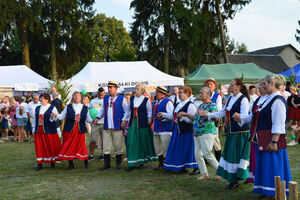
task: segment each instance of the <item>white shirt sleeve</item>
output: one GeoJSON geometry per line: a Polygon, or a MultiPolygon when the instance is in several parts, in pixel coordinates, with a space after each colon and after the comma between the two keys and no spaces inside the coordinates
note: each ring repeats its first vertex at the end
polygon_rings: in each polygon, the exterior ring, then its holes
{"type": "Polygon", "coordinates": [[[218,97],[216,101],[217,110],[220,111],[222,110],[222,99],[221,95],[218,95],[218,97]]]}
{"type": "MultiPolygon", "coordinates": [[[[52,111],[52,113],[58,114],[57,108],[55,106],[52,111]]],[[[50,122],[56,121],[57,118],[51,118],[50,116],[50,122]]]]}
{"type": "MultiPolygon", "coordinates": [[[[127,99],[123,98],[122,106],[123,108],[123,110],[125,113],[128,108],[128,105],[126,100],[127,99]]],[[[102,105],[102,107],[103,107],[103,106],[102,105]]]]}
{"type": "Polygon", "coordinates": [[[240,115],[241,121],[242,122],[238,122],[238,123],[241,128],[244,124],[251,123],[253,116],[253,115],[254,114],[250,113],[247,115],[240,115]]]}
{"type": "MultiPolygon", "coordinates": [[[[195,115],[196,111],[197,111],[196,106],[192,103],[191,103],[188,108],[187,113],[191,115],[195,115]]],[[[192,122],[194,121],[189,118],[185,116],[181,117],[180,121],[184,121],[188,123],[194,123],[192,122]]]]}
{"type": "Polygon", "coordinates": [[[130,119],[131,113],[130,104],[130,100],[129,103],[127,105],[127,110],[125,110],[125,112],[124,116],[122,120],[127,121],[131,120],[130,119]]]}
{"type": "Polygon", "coordinates": [[[285,124],[286,118],[286,107],[284,103],[280,99],[276,99],[272,105],[271,109],[272,111],[272,131],[271,129],[272,134],[285,134],[286,132],[286,122],[285,124]]]}
{"type": "Polygon", "coordinates": [[[97,119],[101,119],[103,117],[105,109],[104,110],[105,105],[104,104],[104,100],[103,102],[103,106],[102,104],[101,108],[96,117],[97,119]]]}
{"type": "Polygon", "coordinates": [[[86,116],[87,114],[86,118],[86,122],[91,123],[93,122],[93,120],[90,115],[89,111],[89,109],[87,113],[86,116]]]}
{"type": "MultiPolygon", "coordinates": [[[[247,98],[246,97],[242,99],[240,107],[240,114],[241,118],[245,118],[244,119],[248,117],[250,106],[250,104],[247,98]]],[[[239,124],[240,126],[240,127],[244,124],[241,124],[243,123],[239,124]]],[[[251,122],[251,119],[250,120],[251,122]]]]}
{"type": "Polygon", "coordinates": [[[67,105],[62,112],[62,113],[57,115],[57,119],[61,120],[65,119],[67,112],[67,105]]]}
{"type": "Polygon", "coordinates": [[[152,118],[152,106],[150,102],[150,98],[149,100],[148,98],[146,106],[147,110],[147,114],[148,118],[152,118]]]}
{"type": "Polygon", "coordinates": [[[173,116],[174,106],[172,102],[170,100],[166,105],[166,111],[167,111],[166,113],[162,113],[163,115],[163,117],[162,121],[171,121],[173,120],[173,116]]]}
{"type": "Polygon", "coordinates": [[[225,105],[220,111],[212,113],[208,113],[208,120],[211,120],[213,118],[219,119],[225,116],[226,110],[225,109],[225,105]]]}
{"type": "Polygon", "coordinates": [[[36,116],[34,113],[33,117],[32,126],[32,132],[35,133],[36,121],[36,116]]]}

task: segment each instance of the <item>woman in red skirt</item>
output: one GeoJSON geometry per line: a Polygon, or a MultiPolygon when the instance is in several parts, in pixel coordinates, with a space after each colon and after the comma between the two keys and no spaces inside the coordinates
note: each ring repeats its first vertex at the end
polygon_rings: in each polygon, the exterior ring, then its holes
{"type": "Polygon", "coordinates": [[[87,130],[85,124],[86,121],[92,124],[92,120],[90,116],[88,111],[88,107],[82,104],[81,103],[81,94],[78,92],[73,92],[72,103],[66,106],[62,113],[57,115],[57,118],[60,120],[66,119],[63,132],[63,137],[64,139],[63,146],[59,154],[59,159],[65,160],[69,160],[69,169],[74,169],[74,164],[73,162],[76,158],[84,161],[85,168],[88,168],[88,151],[86,147],[85,134],[87,130]]]}
{"type": "Polygon", "coordinates": [[[35,113],[33,117],[32,129],[34,133],[35,148],[36,154],[36,160],[38,165],[36,169],[38,171],[42,169],[42,163],[51,163],[51,168],[55,168],[55,163],[58,159],[58,156],[62,146],[60,139],[57,132],[57,127],[55,121],[51,119],[51,115],[57,115],[57,110],[54,106],[49,104],[51,101],[50,95],[46,93],[40,94],[40,99],[41,105],[35,109],[35,113]]]}

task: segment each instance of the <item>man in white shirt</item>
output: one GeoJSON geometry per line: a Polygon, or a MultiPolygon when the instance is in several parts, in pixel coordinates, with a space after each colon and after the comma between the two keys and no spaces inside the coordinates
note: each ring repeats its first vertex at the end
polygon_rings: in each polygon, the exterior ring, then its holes
{"type": "Polygon", "coordinates": [[[26,142],[28,139],[25,130],[25,126],[27,125],[28,119],[28,114],[27,116],[28,110],[28,104],[26,102],[26,97],[22,96],[21,99],[21,104],[17,107],[16,112],[17,123],[20,131],[19,140],[19,142],[23,142],[23,135],[25,139],[26,142]]]}
{"type": "Polygon", "coordinates": [[[95,126],[101,118],[104,117],[103,145],[104,157],[104,166],[98,169],[102,170],[110,168],[110,157],[112,145],[113,144],[115,149],[116,157],[116,169],[122,169],[121,162],[123,150],[123,133],[121,125],[124,114],[128,107],[127,102],[124,96],[117,94],[118,83],[111,80],[108,84],[108,91],[109,95],[104,96],[103,105],[100,110],[94,122],[95,126]]]}
{"type": "Polygon", "coordinates": [[[250,102],[250,112],[252,109],[253,104],[258,97],[256,94],[256,87],[253,85],[252,84],[249,88],[249,92],[250,102]]]}
{"type": "MultiPolygon", "coordinates": [[[[216,103],[216,104],[218,111],[222,110],[222,98],[220,94],[220,93],[215,92],[215,90],[218,86],[218,84],[215,80],[214,78],[210,78],[206,80],[205,80],[203,84],[203,85],[209,87],[211,91],[211,98],[212,102],[216,103]]],[[[221,144],[219,138],[219,130],[218,128],[219,124],[217,124],[217,133],[215,139],[214,146],[213,146],[215,153],[216,158],[218,161],[219,163],[221,156],[221,144]]]]}
{"type": "MultiPolygon", "coordinates": [[[[52,95],[53,93],[57,93],[57,91],[56,87],[52,86],[51,89],[50,95],[51,99],[51,101],[54,99],[52,95]]],[[[61,99],[61,95],[59,93],[57,97],[57,98],[61,99]]]]}
{"type": "Polygon", "coordinates": [[[37,106],[41,105],[39,101],[39,96],[37,95],[36,94],[33,98],[33,102],[32,100],[29,104],[28,102],[28,116],[30,119],[31,120],[32,120],[35,113],[35,110],[37,106]]]}
{"type": "MultiPolygon", "coordinates": [[[[100,137],[100,141],[99,143],[101,150],[101,155],[100,155],[98,160],[100,160],[104,158],[103,145],[103,130],[104,118],[102,118],[97,122],[96,126],[95,123],[92,128],[90,140],[90,151],[89,160],[93,159],[94,157],[94,151],[96,147],[96,143],[99,139],[100,137]]],[[[105,91],[101,86],[98,90],[97,95],[97,97],[90,102],[90,109],[94,109],[93,108],[97,109],[98,113],[99,113],[103,105],[103,99],[105,95],[105,91]]]]}
{"type": "Polygon", "coordinates": [[[159,159],[159,165],[154,169],[157,170],[162,169],[164,164],[163,163],[163,158],[167,156],[166,155],[171,135],[172,135],[172,123],[174,106],[172,101],[170,99],[166,98],[167,90],[165,87],[159,86],[156,89],[156,94],[157,100],[155,100],[152,109],[153,128],[154,130],[154,145],[156,153],[159,159]]]}
{"type": "Polygon", "coordinates": [[[180,101],[178,94],[179,90],[178,87],[174,87],[173,90],[173,96],[172,94],[169,98],[173,103],[174,106],[178,104],[180,101]]]}

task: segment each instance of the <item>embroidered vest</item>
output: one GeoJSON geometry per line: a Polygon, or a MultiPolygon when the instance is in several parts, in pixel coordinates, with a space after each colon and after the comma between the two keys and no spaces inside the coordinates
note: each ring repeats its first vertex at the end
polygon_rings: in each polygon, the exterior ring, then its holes
{"type": "Polygon", "coordinates": [[[38,130],[38,128],[41,124],[43,127],[44,133],[49,134],[53,134],[57,133],[57,127],[55,121],[51,122],[50,120],[52,111],[54,108],[54,107],[52,104],[46,111],[43,115],[41,115],[39,114],[41,106],[37,106],[35,110],[36,124],[35,131],[37,134],[38,130]]]}
{"type": "Polygon", "coordinates": [[[170,100],[171,99],[165,98],[160,102],[159,104],[157,99],[153,104],[152,111],[152,115],[154,126],[154,132],[171,132],[172,130],[173,125],[172,121],[164,121],[157,119],[157,114],[161,112],[167,112],[166,108],[167,104],[170,100]]]}
{"type": "Polygon", "coordinates": [[[70,105],[67,105],[67,109],[66,120],[64,128],[64,131],[69,132],[71,132],[73,129],[75,125],[75,123],[78,123],[79,127],[79,131],[80,133],[84,133],[88,130],[87,129],[85,125],[86,117],[88,113],[88,107],[84,105],[83,105],[82,109],[80,113],[80,116],[79,114],[75,115],[75,112],[73,108],[72,104],[68,104],[70,105]]]}

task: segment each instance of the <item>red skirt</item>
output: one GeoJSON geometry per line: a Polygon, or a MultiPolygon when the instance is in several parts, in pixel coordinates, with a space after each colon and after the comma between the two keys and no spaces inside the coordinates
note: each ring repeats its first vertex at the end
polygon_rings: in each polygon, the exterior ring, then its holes
{"type": "Polygon", "coordinates": [[[84,160],[88,160],[88,151],[86,146],[85,137],[85,133],[81,133],[79,132],[78,123],[75,123],[73,130],[70,132],[63,131],[63,135],[65,139],[63,146],[59,154],[59,159],[66,160],[73,160],[77,159],[84,160]]]}
{"type": "Polygon", "coordinates": [[[289,113],[290,119],[294,120],[298,120],[296,121],[300,120],[300,109],[295,109],[297,108],[290,107],[289,112],[290,110],[290,115],[289,113]]]}
{"type": "Polygon", "coordinates": [[[58,160],[59,153],[61,150],[62,145],[59,137],[58,133],[52,134],[45,134],[41,125],[38,127],[38,131],[39,132],[34,135],[35,146],[36,156],[36,160],[38,164],[45,163],[56,163],[54,162],[58,160]]]}

